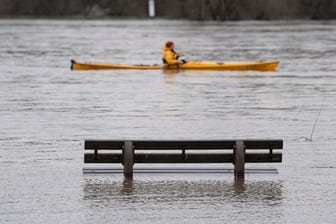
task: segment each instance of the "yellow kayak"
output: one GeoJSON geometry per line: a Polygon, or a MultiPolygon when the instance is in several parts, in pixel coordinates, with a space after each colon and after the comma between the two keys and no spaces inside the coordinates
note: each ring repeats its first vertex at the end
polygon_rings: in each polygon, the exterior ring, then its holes
{"type": "Polygon", "coordinates": [[[77,62],[71,59],[71,70],[91,70],[114,69],[179,69],[202,70],[237,70],[244,71],[248,70],[267,71],[275,71],[279,63],[278,61],[267,61],[245,62],[215,62],[189,61],[183,64],[169,66],[165,65],[140,65],[118,64],[106,64],[102,63],[82,62],[77,62]]]}

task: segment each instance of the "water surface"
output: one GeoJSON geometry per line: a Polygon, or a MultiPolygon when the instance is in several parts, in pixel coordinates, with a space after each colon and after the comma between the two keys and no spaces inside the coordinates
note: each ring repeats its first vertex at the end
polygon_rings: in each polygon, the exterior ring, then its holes
{"type": "Polygon", "coordinates": [[[204,22],[149,20],[142,21],[128,20],[0,20],[0,189],[0,223],[103,223],[107,222],[136,223],[335,223],[336,143],[335,95],[336,91],[336,22],[279,21],[275,22],[204,22]],[[244,183],[234,182],[232,174],[140,174],[135,176],[133,182],[125,181],[120,174],[102,175],[86,175],[82,174],[83,162],[83,140],[88,139],[209,139],[278,138],[284,139],[284,156],[282,164],[250,165],[247,167],[277,167],[279,175],[263,174],[248,174],[244,183]],[[70,59],[104,62],[150,64],[161,63],[161,45],[167,40],[175,41],[177,49],[186,55],[189,60],[240,61],[259,60],[280,60],[280,65],[277,72],[260,72],[186,71],[170,74],[159,71],[70,71],[70,59]],[[321,110],[311,141],[309,141],[315,120],[321,110]]]}

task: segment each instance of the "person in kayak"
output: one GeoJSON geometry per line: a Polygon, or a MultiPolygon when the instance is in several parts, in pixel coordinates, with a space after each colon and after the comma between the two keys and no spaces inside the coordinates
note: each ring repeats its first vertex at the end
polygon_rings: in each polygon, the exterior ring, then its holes
{"type": "Polygon", "coordinates": [[[183,55],[181,55],[175,52],[174,47],[174,43],[171,41],[169,41],[165,43],[166,44],[162,46],[162,49],[164,52],[162,56],[162,58],[164,65],[176,67],[175,66],[179,67],[178,66],[178,65],[186,63],[186,61],[184,60],[179,60],[179,57],[183,55]]]}

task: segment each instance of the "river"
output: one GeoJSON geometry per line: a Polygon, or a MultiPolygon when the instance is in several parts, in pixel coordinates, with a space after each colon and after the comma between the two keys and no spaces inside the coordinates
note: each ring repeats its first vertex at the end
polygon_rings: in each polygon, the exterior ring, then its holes
{"type": "MultiPolygon", "coordinates": [[[[336,21],[205,22],[152,20],[47,20],[1,19],[0,24],[0,198],[0,223],[245,223],[336,223],[336,149],[336,105],[336,21]],[[135,174],[133,181],[124,181],[121,174],[83,174],[83,143],[85,139],[214,139],[275,138],[284,140],[283,163],[264,166],[278,169],[278,174],[267,174],[255,173],[247,174],[244,182],[235,182],[232,174],[135,174]],[[168,40],[173,40],[178,51],[186,55],[187,60],[243,61],[268,60],[280,60],[277,72],[265,72],[181,71],[169,74],[162,71],[128,71],[124,70],[96,71],[70,71],[70,59],[88,61],[145,64],[161,64],[161,45],[168,40]]],[[[257,164],[247,164],[248,168],[265,167],[257,164]]]]}

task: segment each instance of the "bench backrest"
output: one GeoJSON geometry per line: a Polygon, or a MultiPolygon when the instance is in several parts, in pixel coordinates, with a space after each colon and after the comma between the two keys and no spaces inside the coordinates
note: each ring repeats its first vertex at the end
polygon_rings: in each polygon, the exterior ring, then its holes
{"type": "MultiPolygon", "coordinates": [[[[106,150],[119,150],[123,149],[125,142],[132,142],[133,148],[136,150],[184,150],[198,150],[217,149],[215,150],[224,149],[234,149],[236,144],[237,140],[134,140],[130,141],[120,140],[85,140],[85,149],[106,150]]],[[[238,140],[244,142],[245,149],[283,149],[283,140],[238,140]]]]}
{"type": "Polygon", "coordinates": [[[130,141],[116,140],[85,140],[85,150],[94,150],[94,153],[85,153],[84,158],[85,163],[122,163],[124,167],[124,177],[131,177],[133,174],[133,164],[136,163],[234,163],[235,176],[240,177],[244,177],[244,164],[248,162],[253,163],[282,162],[282,153],[272,151],[274,150],[280,151],[283,147],[283,140],[134,140],[130,141]],[[178,153],[162,153],[162,150],[178,150],[182,151],[178,153]],[[122,152],[111,152],[97,153],[101,150],[117,150],[122,152]],[[208,152],[203,152],[191,153],[186,150],[204,150],[208,152]],[[219,150],[231,150],[229,153],[217,152],[219,150]],[[151,152],[135,152],[138,150],[151,150],[151,152]],[[264,150],[256,152],[253,152],[256,150],[264,150]],[[209,152],[215,150],[216,152],[209,152]]]}

